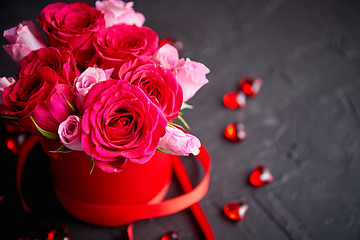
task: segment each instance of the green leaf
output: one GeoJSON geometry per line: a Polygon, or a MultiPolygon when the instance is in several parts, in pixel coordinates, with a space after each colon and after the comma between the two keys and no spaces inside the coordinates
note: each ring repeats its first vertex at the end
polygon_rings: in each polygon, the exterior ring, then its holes
{"type": "Polygon", "coordinates": [[[90,161],[92,165],[91,167],[90,174],[92,174],[95,164],[94,158],[89,155],[87,155],[87,156],[90,161]]]}
{"type": "Polygon", "coordinates": [[[76,111],[74,107],[66,98],[62,93],[61,95],[67,103],[72,110],[74,114],[76,111]]]}
{"type": "Polygon", "coordinates": [[[51,139],[57,139],[58,137],[58,135],[47,131],[40,128],[35,121],[31,115],[30,118],[39,132],[45,137],[51,139]]]}
{"type": "Polygon", "coordinates": [[[172,122],[168,122],[168,125],[177,127],[183,129],[184,129],[183,126],[180,125],[172,122]]]}
{"type": "Polygon", "coordinates": [[[67,153],[72,151],[72,150],[68,148],[64,145],[62,145],[62,146],[58,148],[58,149],[54,151],[49,151],[52,153],[67,153]]]}
{"type": "Polygon", "coordinates": [[[180,110],[187,109],[193,109],[193,106],[188,104],[184,102],[183,102],[180,110]]]}
{"type": "Polygon", "coordinates": [[[191,129],[182,116],[179,114],[178,118],[182,123],[188,130],[192,130],[191,129]]]}

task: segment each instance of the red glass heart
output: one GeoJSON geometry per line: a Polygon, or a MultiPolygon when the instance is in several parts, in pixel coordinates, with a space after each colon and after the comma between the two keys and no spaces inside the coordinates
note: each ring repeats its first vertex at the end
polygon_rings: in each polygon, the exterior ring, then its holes
{"type": "Polygon", "coordinates": [[[224,206],[224,212],[227,217],[232,220],[241,222],[246,216],[248,214],[249,208],[248,204],[247,204],[243,202],[238,202],[232,201],[230,202],[224,206]]]}
{"type": "Polygon", "coordinates": [[[57,226],[51,230],[48,234],[47,240],[71,240],[70,235],[68,231],[65,227],[59,225],[57,226]]]}
{"type": "Polygon", "coordinates": [[[229,92],[224,95],[223,98],[223,103],[227,108],[231,109],[235,109],[239,108],[241,109],[245,107],[246,105],[246,96],[243,92],[239,91],[232,91],[234,92],[229,92]]]}
{"type": "Polygon", "coordinates": [[[242,79],[241,79],[239,83],[240,88],[242,92],[244,92],[247,96],[252,97],[256,96],[259,92],[263,84],[263,80],[259,78],[250,77],[246,77],[242,79]]]}
{"type": "Polygon", "coordinates": [[[14,154],[18,154],[23,143],[26,139],[26,135],[23,133],[18,133],[20,134],[8,136],[5,140],[5,143],[9,150],[11,150],[14,154]]]}
{"type": "Polygon", "coordinates": [[[274,179],[269,169],[263,166],[256,166],[251,174],[250,173],[249,181],[253,186],[258,187],[271,183],[275,180],[274,179]]]}
{"type": "Polygon", "coordinates": [[[161,240],[180,240],[180,237],[178,233],[174,231],[169,231],[161,237],[161,240]]]}
{"type": "Polygon", "coordinates": [[[228,125],[227,125],[224,131],[224,135],[227,140],[234,142],[238,142],[242,141],[246,138],[247,134],[244,126],[242,123],[232,123],[228,125]]]}

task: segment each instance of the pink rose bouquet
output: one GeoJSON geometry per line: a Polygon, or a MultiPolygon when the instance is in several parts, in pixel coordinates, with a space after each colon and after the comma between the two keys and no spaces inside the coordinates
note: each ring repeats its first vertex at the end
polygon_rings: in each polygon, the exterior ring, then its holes
{"type": "Polygon", "coordinates": [[[117,172],[122,170],[128,161],[141,164],[146,162],[158,151],[179,155],[199,154],[200,140],[188,133],[179,125],[172,122],[177,118],[187,126],[180,113],[186,102],[208,81],[206,77],[210,70],[201,63],[181,58],[176,48],[169,44],[159,47],[159,38],[157,33],[148,27],[143,26],[145,18],[141,13],[135,12],[132,2],[125,3],[119,0],[96,1],[95,6],[81,2],[48,4],[41,12],[38,21],[47,36],[47,41],[43,38],[39,29],[30,21],[24,21],[17,26],[4,32],[4,36],[11,44],[3,46],[19,67],[19,77],[1,77],[0,82],[0,114],[17,122],[25,129],[33,134],[46,138],[57,139],[63,146],[57,151],[84,151],[96,166],[106,172],[117,172]]]}

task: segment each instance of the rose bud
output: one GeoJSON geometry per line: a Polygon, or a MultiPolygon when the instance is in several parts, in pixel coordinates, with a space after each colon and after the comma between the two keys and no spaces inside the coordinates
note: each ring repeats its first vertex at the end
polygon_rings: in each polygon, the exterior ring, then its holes
{"type": "Polygon", "coordinates": [[[4,31],[3,35],[11,44],[2,46],[18,65],[20,65],[22,59],[32,51],[41,48],[46,47],[46,43],[40,32],[36,27],[33,22],[29,21],[25,21],[17,25],[19,26],[4,31]]]}
{"type": "Polygon", "coordinates": [[[205,76],[211,71],[203,64],[198,62],[192,61],[188,58],[185,61],[181,59],[178,64],[174,71],[174,75],[181,86],[183,90],[184,95],[183,97],[185,102],[195,95],[196,92],[204,85],[209,82],[205,76]]]}
{"type": "Polygon", "coordinates": [[[81,132],[82,134],[81,125],[81,118],[75,115],[70,115],[66,120],[61,123],[60,124],[58,130],[58,134],[61,142],[68,148],[73,150],[82,151],[83,149],[81,143],[81,132]]]}
{"type": "Polygon", "coordinates": [[[196,156],[200,151],[199,149],[201,145],[200,140],[194,136],[186,133],[180,129],[177,128],[173,126],[168,125],[166,128],[166,133],[164,137],[160,139],[159,145],[158,147],[161,151],[172,154],[177,155],[187,156],[191,153],[196,156]]]}
{"type": "Polygon", "coordinates": [[[165,45],[158,49],[153,56],[153,60],[164,68],[172,70],[172,71],[182,88],[183,92],[183,101],[185,102],[195,95],[196,92],[204,85],[208,82],[206,75],[211,71],[203,64],[198,62],[192,61],[188,58],[186,60],[182,59],[179,59],[179,57],[177,49],[169,44],[165,44],[165,45]]]}
{"type": "Polygon", "coordinates": [[[179,61],[179,54],[177,49],[173,46],[169,44],[165,44],[156,51],[153,56],[153,60],[164,68],[173,70],[177,65],[179,61]]]}
{"type": "Polygon", "coordinates": [[[110,76],[112,71],[108,72],[106,69],[106,73],[103,69],[99,68],[94,68],[90,67],[85,70],[79,77],[75,78],[73,87],[73,91],[76,96],[76,103],[78,108],[82,113],[84,102],[85,102],[85,98],[87,94],[94,85],[99,82],[107,80],[110,76]]]}

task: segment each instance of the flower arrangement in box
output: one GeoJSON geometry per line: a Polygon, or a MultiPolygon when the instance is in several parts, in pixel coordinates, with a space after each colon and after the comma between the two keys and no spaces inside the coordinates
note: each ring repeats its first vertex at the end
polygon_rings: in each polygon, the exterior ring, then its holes
{"type": "Polygon", "coordinates": [[[59,139],[63,145],[58,151],[66,151],[70,150],[83,151],[93,160],[96,166],[107,172],[121,171],[128,161],[139,163],[146,163],[157,150],[179,155],[196,154],[201,144],[195,136],[185,133],[172,123],[173,118],[180,117],[179,113],[187,100],[192,97],[201,86],[208,82],[205,75],[210,71],[203,64],[186,59],[180,59],[176,48],[168,44],[159,48],[159,38],[156,32],[143,25],[145,17],[132,9],[133,2],[126,3],[116,0],[96,1],[96,8],[82,2],[48,4],[41,12],[38,21],[47,35],[47,43],[32,21],[24,21],[17,26],[4,32],[4,36],[11,44],[3,46],[19,66],[19,77],[16,81],[12,78],[1,77],[1,115],[17,120],[23,128],[36,135],[52,139],[59,139]]]}
{"type": "MultiPolygon", "coordinates": [[[[102,184],[107,185],[109,181],[108,176],[118,176],[136,167],[148,164],[153,157],[165,153],[169,155],[181,155],[198,154],[201,147],[200,140],[172,122],[177,118],[186,126],[180,111],[190,106],[185,103],[207,82],[206,75],[210,70],[201,63],[179,57],[178,49],[169,44],[159,46],[159,35],[149,27],[143,26],[145,18],[141,13],[134,11],[132,2],[127,3],[117,0],[96,1],[95,7],[83,2],[64,3],[60,2],[47,5],[41,12],[37,20],[47,36],[47,41],[33,22],[25,21],[13,28],[4,31],[4,36],[11,44],[3,46],[19,67],[18,78],[2,77],[0,81],[0,115],[17,122],[28,132],[56,145],[49,153],[53,158],[65,158],[66,154],[76,153],[68,165],[62,166],[65,161],[55,161],[52,165],[55,181],[58,175],[67,175],[57,180],[60,196],[64,180],[69,185],[74,185],[74,181],[84,176],[85,182],[100,174],[108,174],[102,184]],[[73,170],[78,164],[80,156],[86,156],[86,174],[81,175],[78,169],[73,170]],[[56,168],[62,168],[62,174],[56,174],[56,168]]],[[[136,170],[131,170],[143,182],[151,183],[156,180],[138,175],[136,170]]],[[[76,200],[76,204],[83,206],[99,203],[86,203],[76,200]]],[[[115,225],[119,223],[110,219],[103,225],[115,225]]],[[[126,175],[121,181],[127,181],[125,185],[131,182],[126,175]]],[[[88,220],[93,223],[104,224],[95,220],[88,220]]],[[[140,170],[144,174],[153,170],[140,170]]],[[[96,182],[88,188],[96,188],[96,182]]],[[[159,163],[156,167],[167,164],[159,163]]],[[[106,201],[113,197],[105,197],[106,201]]],[[[69,196],[64,196],[67,202],[69,196]]]]}

